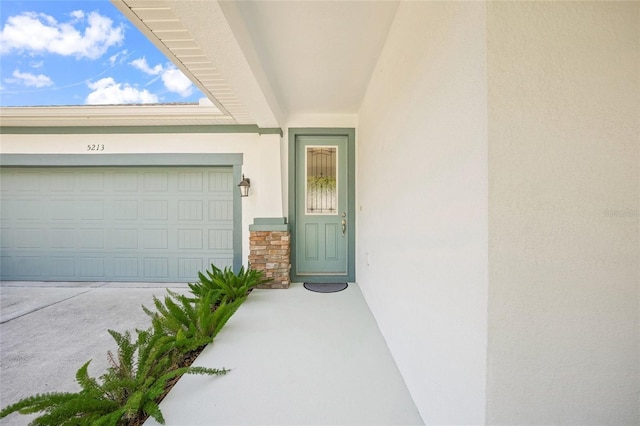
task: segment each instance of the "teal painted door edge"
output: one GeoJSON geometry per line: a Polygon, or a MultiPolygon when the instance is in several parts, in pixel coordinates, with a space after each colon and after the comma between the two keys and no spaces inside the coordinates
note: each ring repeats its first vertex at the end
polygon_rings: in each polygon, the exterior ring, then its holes
{"type": "Polygon", "coordinates": [[[356,223],[355,218],[356,212],[355,207],[355,128],[289,128],[288,135],[288,215],[289,227],[291,235],[291,282],[356,282],[355,253],[355,247],[356,223]],[[350,225],[347,229],[348,247],[348,273],[344,275],[307,275],[301,276],[297,275],[295,254],[296,234],[295,230],[296,224],[296,187],[295,183],[296,169],[296,140],[298,136],[324,136],[347,136],[347,148],[348,164],[347,169],[348,181],[348,213],[347,220],[350,225]]]}

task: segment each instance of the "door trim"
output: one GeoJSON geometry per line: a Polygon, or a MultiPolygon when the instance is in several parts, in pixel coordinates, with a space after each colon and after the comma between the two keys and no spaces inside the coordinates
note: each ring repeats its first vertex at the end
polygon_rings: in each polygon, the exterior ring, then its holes
{"type": "Polygon", "coordinates": [[[291,240],[291,270],[290,274],[291,282],[356,282],[355,267],[355,212],[355,132],[355,128],[289,128],[288,136],[288,220],[290,224],[291,240]],[[296,192],[295,188],[296,164],[296,141],[299,136],[347,136],[347,177],[348,181],[347,198],[348,213],[347,218],[349,225],[347,229],[347,274],[297,275],[295,254],[296,234],[296,192]]]}

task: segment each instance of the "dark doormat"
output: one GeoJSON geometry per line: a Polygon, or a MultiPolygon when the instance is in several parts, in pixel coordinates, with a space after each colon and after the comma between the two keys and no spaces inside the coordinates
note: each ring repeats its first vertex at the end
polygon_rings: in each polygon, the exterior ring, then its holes
{"type": "Polygon", "coordinates": [[[324,293],[330,293],[342,291],[348,287],[348,283],[304,283],[304,287],[308,290],[315,292],[324,293]]]}

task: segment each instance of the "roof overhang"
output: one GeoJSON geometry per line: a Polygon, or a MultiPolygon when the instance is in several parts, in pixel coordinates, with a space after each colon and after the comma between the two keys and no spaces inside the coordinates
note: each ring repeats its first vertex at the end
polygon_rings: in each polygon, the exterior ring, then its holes
{"type": "Polygon", "coordinates": [[[256,124],[261,127],[279,127],[281,119],[275,97],[267,98],[270,91],[266,80],[259,82],[256,76],[261,74],[254,69],[260,64],[250,65],[218,1],[214,0],[191,1],[177,0],[111,0],[114,5],[169,59],[188,76],[199,89],[224,113],[231,117],[238,124],[256,124]]]}
{"type": "Polygon", "coordinates": [[[190,105],[141,105],[81,106],[43,107],[8,107],[0,109],[0,125],[8,127],[46,127],[69,126],[150,126],[173,125],[233,125],[237,123],[234,119],[222,113],[214,106],[190,105]]]}

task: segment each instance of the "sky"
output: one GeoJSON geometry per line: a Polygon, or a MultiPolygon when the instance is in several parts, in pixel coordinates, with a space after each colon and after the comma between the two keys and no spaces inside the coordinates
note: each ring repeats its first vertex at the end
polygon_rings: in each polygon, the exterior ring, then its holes
{"type": "Polygon", "coordinates": [[[0,106],[39,106],[178,103],[196,103],[205,95],[176,67],[107,0],[67,1],[63,0],[27,1],[0,0],[0,106]]]}

